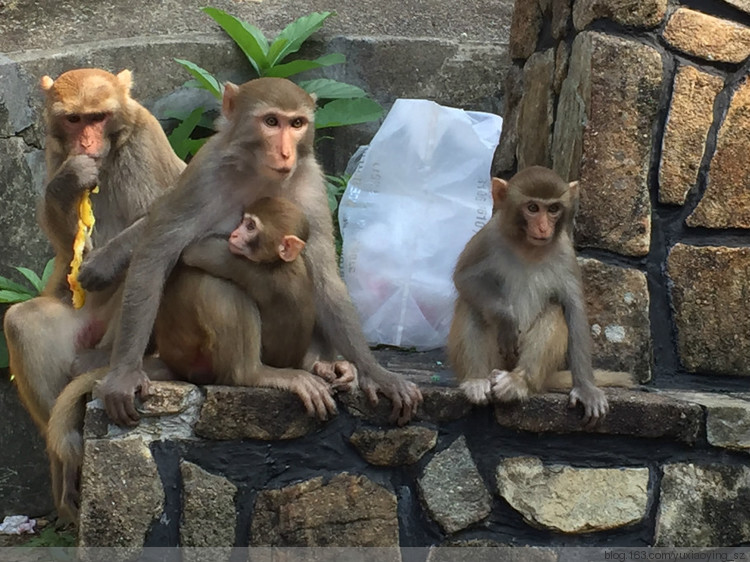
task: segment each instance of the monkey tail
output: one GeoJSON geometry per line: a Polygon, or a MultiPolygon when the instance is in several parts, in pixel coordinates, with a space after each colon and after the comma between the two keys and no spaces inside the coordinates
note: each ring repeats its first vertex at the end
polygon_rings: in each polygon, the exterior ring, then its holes
{"type": "MultiPolygon", "coordinates": [[[[633,388],[636,384],[631,373],[596,369],[593,371],[595,384],[600,387],[612,387],[633,388]]],[[[570,390],[572,387],[572,375],[570,370],[558,371],[549,376],[545,382],[545,390],[570,390]]]]}
{"type": "Polygon", "coordinates": [[[78,509],[78,477],[83,455],[83,440],[82,431],[85,413],[85,404],[84,399],[94,386],[106,373],[106,368],[86,372],[72,380],[63,390],[56,400],[51,412],[47,428],[47,451],[50,459],[53,482],[54,500],[60,516],[71,520],[76,520],[78,509]]]}

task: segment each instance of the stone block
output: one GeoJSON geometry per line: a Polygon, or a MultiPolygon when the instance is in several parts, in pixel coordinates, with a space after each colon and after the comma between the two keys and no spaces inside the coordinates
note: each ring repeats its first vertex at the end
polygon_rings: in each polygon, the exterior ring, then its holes
{"type": "Polygon", "coordinates": [[[711,228],[750,228],[750,197],[747,187],[750,183],[750,169],[743,163],[744,155],[750,148],[750,123],[746,117],[750,108],[750,82],[746,79],[734,93],[724,120],[719,130],[715,152],[711,160],[706,190],[696,209],[687,219],[687,225],[711,228]]]}
{"type": "Polygon", "coordinates": [[[715,447],[749,451],[750,443],[750,395],[745,395],[741,398],[715,393],[680,391],[671,391],[663,393],[676,399],[700,405],[706,409],[706,434],[708,442],[715,447]]]}
{"type": "Polygon", "coordinates": [[[518,143],[518,117],[523,91],[523,70],[521,66],[514,64],[509,67],[505,78],[504,87],[505,93],[503,114],[503,125],[498,145],[493,156],[493,161],[491,167],[491,173],[493,177],[499,177],[503,173],[508,174],[514,170],[516,162],[516,154],[518,143]]]}
{"type": "Polygon", "coordinates": [[[716,97],[723,87],[724,81],[721,77],[703,72],[691,66],[684,65],[679,68],[675,77],[672,97],[669,109],[663,143],[659,174],[659,202],[680,205],[684,203],[687,193],[696,186],[699,168],[705,152],[707,136],[713,120],[712,108],[716,97]]]}
{"type": "Polygon", "coordinates": [[[552,0],[552,10],[551,28],[553,37],[558,40],[564,38],[567,34],[572,13],[572,0],[552,0]]]}
{"type": "Polygon", "coordinates": [[[187,561],[206,560],[206,548],[210,548],[212,561],[229,561],[235,540],[236,524],[235,496],[238,488],[224,477],[214,475],[187,461],[181,461],[180,466],[182,481],[182,513],[180,525],[180,546],[188,547],[183,558],[187,561]],[[191,548],[201,548],[195,551],[191,548]]]}
{"type": "Polygon", "coordinates": [[[595,367],[632,373],[639,382],[647,382],[651,377],[652,352],[649,313],[649,294],[645,274],[637,270],[608,265],[594,259],[580,259],[587,310],[593,344],[593,362],[595,367]]]}
{"type": "Polygon", "coordinates": [[[576,155],[581,154],[580,172],[581,200],[577,221],[576,242],[582,246],[605,249],[631,256],[643,256],[649,252],[651,225],[651,209],[648,185],[653,126],[659,112],[663,66],[658,50],[639,42],[593,32],[584,32],[577,36],[573,45],[569,72],[563,86],[557,114],[566,116],[556,124],[554,148],[556,170],[569,179],[576,179],[573,169],[576,155]]]}
{"type": "Polygon", "coordinates": [[[668,0],[577,0],[574,5],[573,12],[573,22],[577,30],[582,30],[593,21],[600,19],[608,19],[621,25],[636,28],[652,28],[658,26],[665,18],[668,4],[668,0]]]}
{"type": "Polygon", "coordinates": [[[523,403],[505,404],[495,407],[495,419],[502,426],[514,429],[538,433],[549,432],[562,434],[584,432],[652,438],[665,438],[694,444],[703,429],[703,412],[699,406],[652,393],[609,388],[605,390],[610,408],[608,415],[593,428],[587,428],[582,425],[582,408],[568,409],[568,395],[560,393],[548,393],[535,396],[523,403]]]}
{"type": "Polygon", "coordinates": [[[682,7],[675,11],[669,19],[663,31],[663,39],[673,47],[686,53],[709,61],[733,63],[742,63],[750,54],[750,28],[735,22],[687,8],[682,7]]]}
{"type": "Polygon", "coordinates": [[[723,0],[727,3],[747,13],[750,13],[750,0],[723,0]]]}
{"type": "Polygon", "coordinates": [[[699,465],[691,463],[676,463],[664,465],[655,533],[655,546],[664,547],[728,547],[747,543],[750,539],[750,467],[725,465],[699,465]]]}
{"type": "Polygon", "coordinates": [[[525,63],[523,73],[523,96],[520,102],[517,125],[518,137],[517,155],[519,169],[535,165],[550,167],[552,162],[551,148],[552,140],[552,131],[554,120],[554,91],[553,86],[555,74],[555,52],[553,48],[532,54],[525,63]]]}
{"type": "Polygon", "coordinates": [[[491,497],[472,458],[464,437],[460,436],[446,449],[435,455],[425,467],[423,474],[418,480],[419,492],[430,516],[448,533],[454,533],[482,520],[489,515],[491,508],[491,497]]]}
{"type": "MultiPolygon", "coordinates": [[[[84,443],[83,470],[81,480],[81,496],[79,546],[84,548],[93,547],[119,547],[111,555],[118,559],[128,559],[140,553],[148,530],[155,519],[161,515],[164,507],[164,492],[155,461],[146,443],[139,438],[119,440],[89,440],[84,443]]],[[[91,551],[93,559],[98,559],[95,548],[91,551]]]]}
{"type": "Polygon", "coordinates": [[[297,484],[276,490],[262,490],[257,497],[252,518],[250,546],[338,547],[397,547],[399,543],[399,534],[396,497],[393,493],[363,476],[339,473],[326,483],[319,477],[297,484]]]}
{"type": "Polygon", "coordinates": [[[747,313],[747,288],[750,284],[750,248],[701,247],[678,244],[672,248],[668,258],[668,273],[672,281],[671,295],[674,308],[678,350],[681,362],[689,372],[746,375],[750,375],[750,317],[747,313]]]}
{"type": "Polygon", "coordinates": [[[509,44],[509,52],[512,59],[526,59],[534,53],[537,45],[542,28],[543,18],[542,8],[538,0],[515,1],[511,22],[509,44]]]}
{"type": "Polygon", "coordinates": [[[410,425],[405,427],[385,430],[363,429],[356,430],[351,436],[349,440],[366,460],[371,464],[379,466],[398,466],[416,463],[427,452],[435,447],[437,439],[437,430],[415,425],[410,425]]]}
{"type": "Polygon", "coordinates": [[[555,465],[545,466],[540,459],[533,457],[515,457],[502,460],[496,470],[498,493],[532,525],[539,528],[566,533],[576,534],[614,529],[637,523],[645,517],[649,498],[648,488],[649,468],[576,468],[565,465],[555,465]]]}
{"type": "Polygon", "coordinates": [[[206,439],[223,440],[246,439],[259,439],[268,440],[297,438],[306,435],[322,426],[320,419],[308,415],[301,400],[296,394],[271,388],[206,386],[206,396],[195,430],[196,434],[206,439]]]}

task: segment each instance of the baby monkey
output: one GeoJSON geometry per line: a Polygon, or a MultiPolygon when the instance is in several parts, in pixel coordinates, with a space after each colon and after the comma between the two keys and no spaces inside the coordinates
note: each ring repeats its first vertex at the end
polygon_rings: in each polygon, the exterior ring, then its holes
{"type": "Polygon", "coordinates": [[[584,406],[584,424],[593,425],[608,413],[608,403],[604,393],[595,385],[632,386],[630,374],[596,371],[596,383],[591,361],[591,342],[582,289],[581,276],[572,240],[573,220],[578,204],[578,182],[566,182],[550,169],[534,165],[521,171],[508,181],[492,177],[493,217],[469,242],[458,259],[453,278],[458,292],[448,343],[448,355],[463,390],[471,402],[484,405],[491,399],[502,402],[528,399],[529,395],[551,389],[570,388],[570,406],[580,403],[584,406]],[[570,371],[560,371],[567,359],[570,371]]]}

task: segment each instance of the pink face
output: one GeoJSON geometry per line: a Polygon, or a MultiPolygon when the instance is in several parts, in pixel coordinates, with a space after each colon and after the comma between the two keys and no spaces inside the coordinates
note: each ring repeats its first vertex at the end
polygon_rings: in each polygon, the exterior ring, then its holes
{"type": "Polygon", "coordinates": [[[527,241],[531,244],[537,246],[543,246],[551,242],[554,238],[556,224],[562,213],[562,206],[559,202],[555,201],[548,204],[541,200],[530,200],[522,205],[521,209],[526,225],[525,229],[527,241]]]}
{"type": "Polygon", "coordinates": [[[93,114],[72,114],[60,117],[61,124],[70,145],[72,154],[84,154],[96,158],[103,158],[109,152],[109,140],[106,135],[106,126],[112,115],[107,113],[95,113],[93,114]]]}

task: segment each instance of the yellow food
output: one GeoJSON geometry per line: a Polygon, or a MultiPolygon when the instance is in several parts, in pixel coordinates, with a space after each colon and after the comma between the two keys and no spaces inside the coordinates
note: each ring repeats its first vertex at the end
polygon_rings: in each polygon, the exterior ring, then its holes
{"type": "Polygon", "coordinates": [[[85,293],[78,280],[79,269],[83,259],[83,253],[86,247],[87,241],[91,234],[95,221],[90,198],[90,193],[97,193],[99,190],[98,185],[90,191],[87,191],[82,194],[78,204],[78,228],[73,245],[73,258],[70,264],[70,272],[67,276],[67,280],[72,293],[72,299],[74,308],[81,308],[85,301],[85,293]]]}

